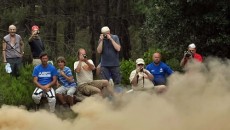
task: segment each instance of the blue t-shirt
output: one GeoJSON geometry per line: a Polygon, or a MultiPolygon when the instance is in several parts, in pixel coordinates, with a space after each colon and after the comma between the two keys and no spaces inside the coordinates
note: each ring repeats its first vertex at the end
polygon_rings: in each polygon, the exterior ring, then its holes
{"type": "Polygon", "coordinates": [[[35,68],[34,68],[32,76],[34,77],[38,77],[38,81],[41,85],[45,85],[50,83],[51,81],[52,83],[53,77],[53,76],[57,76],[57,71],[55,67],[53,65],[49,64],[45,67],[42,66],[42,64],[37,65],[35,68]]]}
{"type": "Polygon", "coordinates": [[[150,64],[146,66],[146,68],[154,77],[153,81],[155,85],[166,85],[166,77],[172,74],[173,72],[173,70],[168,66],[164,63],[162,62],[160,62],[159,65],[155,65],[154,63],[150,63],[150,64]]]}
{"type": "MultiPolygon", "coordinates": [[[[119,52],[115,50],[115,49],[112,43],[109,39],[104,39],[103,42],[103,46],[101,56],[101,66],[103,67],[107,67],[111,66],[109,67],[119,66],[119,52]]],[[[121,44],[120,43],[119,39],[117,35],[111,35],[111,37],[117,44],[121,44]]]]}
{"type": "MultiPolygon", "coordinates": [[[[59,83],[65,87],[76,87],[76,84],[73,78],[72,82],[70,82],[64,77],[60,74],[60,69],[58,69],[57,71],[58,75],[57,73],[58,77],[58,79],[59,83]]],[[[68,77],[73,76],[72,73],[72,72],[70,68],[65,66],[63,70],[63,71],[68,77]]]]}

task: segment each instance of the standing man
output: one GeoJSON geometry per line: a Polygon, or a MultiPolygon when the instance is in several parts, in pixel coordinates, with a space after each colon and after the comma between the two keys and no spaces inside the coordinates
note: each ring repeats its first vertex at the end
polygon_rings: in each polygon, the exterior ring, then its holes
{"type": "Polygon", "coordinates": [[[16,34],[16,26],[14,25],[10,25],[9,28],[9,34],[5,36],[4,35],[3,42],[3,51],[2,49],[3,61],[5,63],[9,63],[11,67],[12,72],[11,74],[16,77],[20,76],[19,75],[19,69],[22,65],[22,57],[24,53],[24,44],[20,35],[16,34]]]}
{"type": "Polygon", "coordinates": [[[97,49],[97,51],[100,55],[101,53],[101,73],[102,79],[110,80],[110,78],[112,78],[115,85],[115,86],[119,84],[120,84],[121,79],[120,75],[119,60],[119,52],[121,48],[119,39],[117,35],[113,35],[110,33],[110,29],[106,26],[104,26],[103,28],[102,26],[101,32],[102,34],[100,35],[99,42],[97,49]]]}
{"type": "Polygon", "coordinates": [[[166,83],[167,79],[166,81],[167,76],[170,76],[173,72],[173,70],[171,68],[161,61],[161,54],[159,53],[154,53],[153,56],[153,62],[148,65],[147,65],[146,69],[154,76],[153,83],[154,81],[154,85],[166,85],[166,83]]]}
{"type": "Polygon", "coordinates": [[[39,35],[39,27],[35,25],[33,26],[32,27],[31,35],[30,37],[28,41],[28,42],[30,46],[31,51],[33,59],[33,60],[32,64],[35,65],[37,65],[41,63],[41,59],[40,61],[39,56],[45,49],[44,44],[39,35]]]}
{"type": "Polygon", "coordinates": [[[192,61],[192,59],[193,59],[198,62],[202,62],[203,60],[202,56],[200,54],[196,53],[196,45],[193,43],[188,46],[188,51],[184,53],[184,57],[182,59],[180,63],[180,66],[183,67],[187,64],[188,61],[192,61]]]}
{"type": "Polygon", "coordinates": [[[74,71],[76,72],[76,76],[78,84],[78,90],[82,93],[88,96],[95,94],[101,94],[102,96],[102,90],[103,88],[107,89],[111,96],[114,96],[113,89],[113,87],[109,84],[108,80],[93,80],[93,75],[92,71],[95,70],[95,66],[92,60],[91,59],[87,59],[87,57],[85,49],[81,48],[78,51],[78,62],[77,60],[74,64],[74,71]]]}
{"type": "Polygon", "coordinates": [[[34,68],[32,76],[33,76],[33,81],[36,87],[32,95],[32,98],[36,104],[36,109],[38,109],[41,98],[45,95],[47,98],[49,104],[50,110],[50,112],[54,112],[55,111],[55,107],[56,101],[54,88],[53,90],[52,86],[53,86],[56,84],[57,80],[57,72],[56,68],[52,65],[50,64],[48,64],[48,54],[44,52],[42,52],[39,57],[41,61],[41,64],[38,65],[34,68]]]}

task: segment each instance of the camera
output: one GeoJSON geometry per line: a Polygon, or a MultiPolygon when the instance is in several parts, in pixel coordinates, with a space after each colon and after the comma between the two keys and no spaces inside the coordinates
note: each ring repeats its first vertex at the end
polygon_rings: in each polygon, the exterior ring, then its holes
{"type": "Polygon", "coordinates": [[[107,35],[106,34],[103,35],[105,40],[106,38],[107,40],[107,35]]]}
{"type": "Polygon", "coordinates": [[[141,67],[140,72],[143,72],[143,68],[142,69],[141,67]]]}
{"type": "Polygon", "coordinates": [[[83,55],[83,56],[86,60],[87,56],[87,55],[83,55]]]}
{"type": "Polygon", "coordinates": [[[35,34],[40,34],[39,30],[37,30],[35,34]]]}
{"type": "Polygon", "coordinates": [[[185,51],[184,54],[185,52],[185,57],[189,57],[193,55],[194,54],[190,51],[185,51]]]}

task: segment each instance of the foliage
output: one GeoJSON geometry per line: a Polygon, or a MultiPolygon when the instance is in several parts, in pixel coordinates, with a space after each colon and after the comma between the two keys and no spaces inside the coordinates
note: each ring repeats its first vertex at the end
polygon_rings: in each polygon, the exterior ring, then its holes
{"type": "Polygon", "coordinates": [[[175,57],[179,58],[180,54],[187,48],[188,44],[194,42],[198,47],[198,51],[203,55],[215,55],[223,57],[230,57],[229,51],[225,51],[230,49],[230,31],[226,28],[229,28],[230,24],[230,12],[229,14],[230,6],[230,1],[222,0],[217,1],[213,0],[208,1],[206,0],[189,0],[185,1],[179,0],[141,0],[137,2],[136,7],[139,12],[146,14],[146,20],[143,26],[142,35],[146,36],[147,43],[155,42],[159,47],[169,50],[173,51],[175,57]]]}
{"type": "Polygon", "coordinates": [[[17,105],[17,106],[21,105],[25,105],[27,106],[32,104],[30,103],[33,103],[31,96],[34,89],[35,88],[32,81],[32,74],[33,66],[31,65],[25,65],[25,67],[21,69],[20,76],[17,80],[16,78],[11,76],[5,72],[4,65],[1,65],[1,70],[0,70],[4,77],[5,78],[0,78],[1,89],[0,94],[0,105],[4,104],[13,105],[17,105]]]}
{"type": "Polygon", "coordinates": [[[135,62],[131,60],[122,60],[120,63],[120,69],[122,77],[122,79],[121,83],[126,85],[130,84],[129,78],[130,74],[135,68],[135,62]]]}

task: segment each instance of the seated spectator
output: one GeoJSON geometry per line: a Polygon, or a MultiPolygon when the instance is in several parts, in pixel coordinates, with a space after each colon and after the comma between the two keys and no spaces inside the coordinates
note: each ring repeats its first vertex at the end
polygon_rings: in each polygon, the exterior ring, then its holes
{"type": "Polygon", "coordinates": [[[139,90],[137,91],[146,90],[150,90],[150,91],[154,89],[155,89],[156,92],[159,93],[164,91],[165,87],[159,86],[154,86],[153,82],[151,81],[155,78],[154,77],[149,71],[145,69],[145,63],[143,59],[142,58],[138,58],[136,61],[136,69],[132,71],[129,78],[130,80],[131,86],[132,84],[132,88],[134,91],[139,90]]]}
{"type": "Polygon", "coordinates": [[[81,48],[78,51],[78,62],[77,60],[74,64],[74,71],[76,72],[76,76],[78,85],[78,90],[85,95],[89,96],[95,94],[102,94],[101,90],[104,88],[106,88],[112,96],[114,96],[113,87],[109,84],[108,80],[93,80],[93,75],[92,71],[95,70],[95,66],[92,60],[91,59],[87,59],[87,55],[85,49],[81,48]]]}
{"type": "Polygon", "coordinates": [[[146,68],[154,77],[153,81],[154,85],[166,85],[167,80],[167,76],[170,76],[173,72],[173,70],[167,65],[163,62],[161,60],[161,54],[159,53],[154,53],[153,56],[153,62],[148,65],[147,66],[146,68]]]}
{"type": "Polygon", "coordinates": [[[50,64],[48,64],[48,54],[44,52],[42,52],[39,57],[40,57],[41,63],[34,68],[32,76],[33,76],[33,81],[36,86],[36,87],[32,95],[32,98],[36,104],[36,110],[40,109],[39,108],[40,101],[42,97],[43,96],[45,95],[47,97],[50,109],[50,112],[54,112],[55,111],[55,107],[56,101],[54,89],[51,87],[54,86],[56,84],[57,80],[57,72],[54,66],[50,64]]]}
{"type": "Polygon", "coordinates": [[[71,70],[69,67],[65,66],[66,65],[66,61],[64,57],[58,57],[57,59],[58,67],[57,74],[58,72],[57,79],[58,79],[57,84],[58,88],[56,90],[56,95],[57,97],[60,101],[64,107],[68,107],[73,105],[73,94],[75,93],[76,89],[76,84],[73,77],[71,70]],[[67,99],[64,98],[63,94],[67,94],[67,99]]]}

